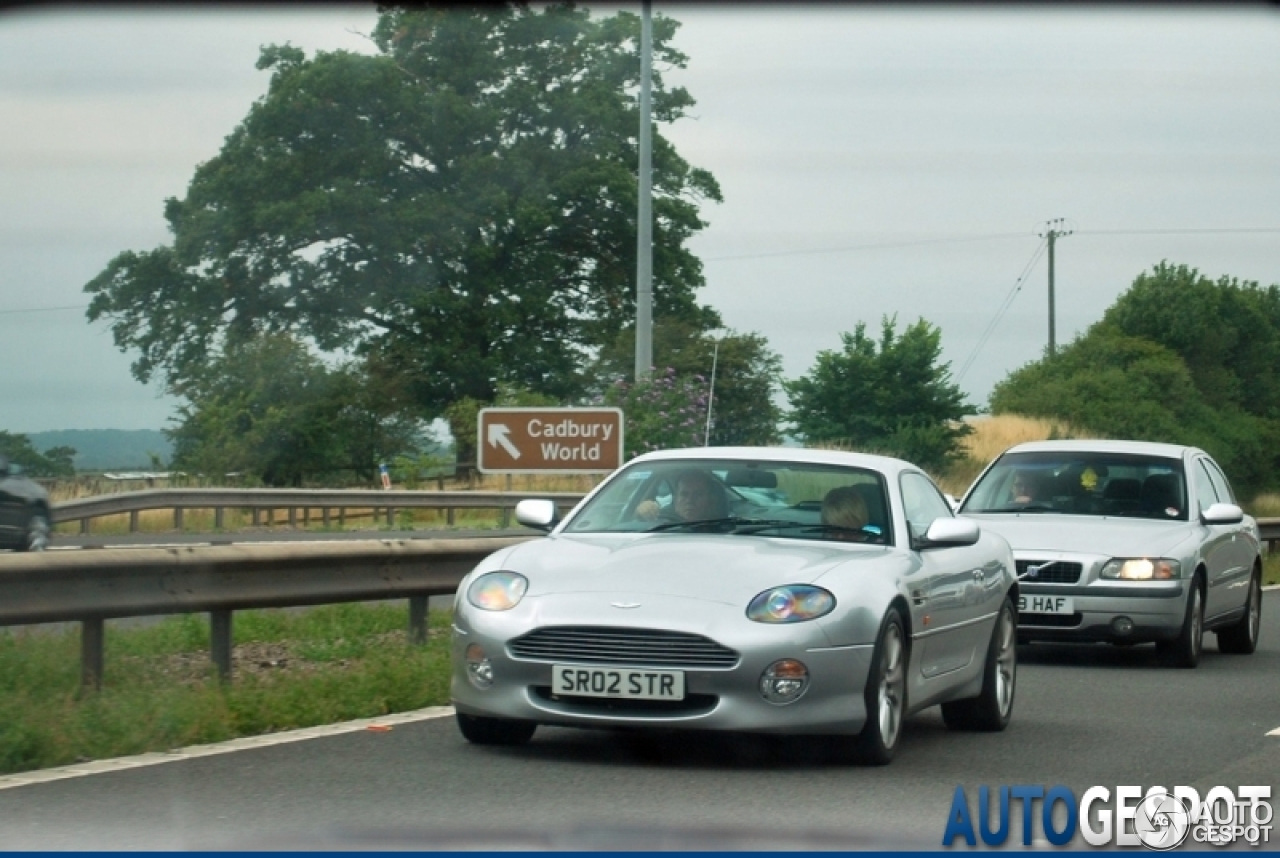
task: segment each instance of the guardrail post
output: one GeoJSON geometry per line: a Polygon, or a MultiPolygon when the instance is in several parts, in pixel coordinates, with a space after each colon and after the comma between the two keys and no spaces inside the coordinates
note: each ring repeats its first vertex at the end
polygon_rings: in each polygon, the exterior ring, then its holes
{"type": "Polygon", "coordinates": [[[252,524],[255,528],[260,525],[260,509],[254,507],[251,512],[252,518],[252,524]]]}
{"type": "Polygon", "coordinates": [[[184,511],[182,507],[174,507],[174,526],[175,530],[179,531],[183,530],[184,511]]]}
{"type": "Polygon", "coordinates": [[[288,519],[290,527],[296,527],[297,520],[296,515],[297,511],[295,507],[290,506],[288,509],[288,519]]]}
{"type": "Polygon", "coordinates": [[[455,522],[455,515],[454,508],[450,507],[446,509],[446,520],[448,525],[452,526],[455,522]]]}
{"type": "Polygon", "coordinates": [[[327,530],[330,526],[330,509],[327,507],[322,507],[322,526],[327,530]]]}
{"type": "Polygon", "coordinates": [[[132,510],[129,514],[129,532],[136,533],[139,528],[139,510],[132,510]]]}
{"type": "Polygon", "coordinates": [[[222,682],[229,682],[231,678],[232,660],[232,620],[233,614],[231,610],[219,609],[210,612],[211,630],[210,648],[212,661],[217,670],[219,678],[222,682]]]}
{"type": "Polygon", "coordinates": [[[389,506],[386,510],[386,522],[388,527],[393,527],[394,509],[389,506]]]}
{"type": "Polygon", "coordinates": [[[305,527],[309,526],[310,518],[310,507],[303,507],[303,526],[305,527]]]}
{"type": "Polygon", "coordinates": [[[425,643],[427,639],[427,620],[429,599],[425,596],[410,596],[409,601],[409,639],[411,644],[420,645],[425,643]]]}
{"type": "Polygon", "coordinates": [[[267,509],[266,523],[269,528],[274,525],[275,512],[274,508],[267,509]]]}
{"type": "Polygon", "coordinates": [[[215,507],[215,529],[220,530],[224,529],[224,515],[225,509],[222,507],[215,507]]]}
{"type": "Polygon", "coordinates": [[[343,528],[345,525],[345,507],[338,507],[338,524],[339,528],[343,528]]]}
{"type": "Polygon", "coordinates": [[[96,691],[101,688],[104,669],[104,620],[100,618],[86,619],[81,622],[81,655],[82,667],[81,680],[82,688],[96,691]]]}
{"type": "Polygon", "coordinates": [[[90,520],[88,517],[80,519],[80,531],[81,535],[90,533],[90,520]]]}

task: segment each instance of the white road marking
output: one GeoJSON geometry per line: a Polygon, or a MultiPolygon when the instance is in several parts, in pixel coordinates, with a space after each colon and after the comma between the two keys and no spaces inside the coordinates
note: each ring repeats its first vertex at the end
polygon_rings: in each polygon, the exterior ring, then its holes
{"type": "Polygon", "coordinates": [[[1280,737],[1280,727],[1279,727],[1271,731],[1266,734],[1268,736],[1275,736],[1280,737]]]}
{"type": "Polygon", "coordinates": [[[165,752],[155,752],[126,757],[96,761],[0,777],[0,790],[57,780],[82,777],[114,771],[155,765],[206,756],[229,753],[330,736],[450,716],[454,713],[453,707],[441,706],[383,716],[251,737],[245,737],[215,744],[201,745],[165,752]]]}

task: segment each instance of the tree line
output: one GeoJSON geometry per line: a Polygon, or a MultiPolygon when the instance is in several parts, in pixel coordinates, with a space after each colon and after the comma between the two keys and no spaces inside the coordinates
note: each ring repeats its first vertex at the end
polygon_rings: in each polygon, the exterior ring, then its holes
{"type": "MultiPolygon", "coordinates": [[[[422,459],[433,419],[448,421],[459,461],[474,460],[476,413],[485,405],[616,404],[627,413],[629,454],[668,446],[777,443],[783,426],[800,438],[903,456],[937,472],[958,455],[971,407],[941,361],[940,330],[922,318],[899,331],[896,319],[882,319],[876,335],[861,323],[799,379],[782,379],[780,358],[758,332],[724,331],[721,315],[696,297],[706,278],[688,241],[706,226],[701,208],[723,198],[713,174],[683,159],[660,129],[685,117],[696,102],[684,88],[667,85],[662,74],[688,61],[672,44],[679,22],[658,14],[653,24],[654,376],[633,380],[640,18],[626,11],[603,17],[559,3],[535,9],[525,5],[382,9],[371,36],[376,53],[304,52],[290,45],[265,47],[258,62],[270,85],[212,159],[198,166],[183,198],[165,201],[170,241],[149,251],[122,251],[88,284],[90,321],[106,320],[139,381],[157,379],[182,402],[173,428],[174,467],[205,473],[246,472],[268,485],[298,485],[343,474],[371,481],[380,462],[422,459]],[[713,422],[704,419],[715,362],[713,422]]],[[[1240,468],[1269,443],[1280,402],[1273,393],[1276,301],[1239,284],[1196,286],[1202,306],[1166,301],[1159,285],[1182,269],[1160,268],[1140,278],[1097,328],[1053,358],[1020,369],[996,389],[991,408],[1067,418],[1077,425],[1138,437],[1193,438],[1240,468]],[[1230,333],[1204,321],[1209,305],[1232,319],[1230,333]]]]}

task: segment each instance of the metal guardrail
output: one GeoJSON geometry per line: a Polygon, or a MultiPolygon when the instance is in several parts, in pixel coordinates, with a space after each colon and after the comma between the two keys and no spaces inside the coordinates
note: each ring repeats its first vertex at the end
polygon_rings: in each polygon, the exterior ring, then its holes
{"type": "Polygon", "coordinates": [[[78,620],[82,625],[81,654],[83,684],[100,687],[104,666],[104,623],[106,619],[181,613],[211,613],[211,659],[224,679],[231,678],[232,614],[237,610],[409,598],[409,638],[417,643],[426,640],[427,598],[454,593],[461,579],[485,556],[497,549],[539,537],[514,537],[453,540],[374,540],[328,543],[277,543],[172,549],[140,548],[7,555],[0,559],[0,626],[78,620]]]}
{"type": "Polygon", "coordinates": [[[1259,528],[1261,540],[1268,544],[1268,550],[1272,551],[1276,550],[1277,544],[1280,540],[1280,518],[1260,518],[1256,519],[1259,528]]]}
{"type": "Polygon", "coordinates": [[[556,492],[319,490],[263,489],[156,489],[105,495],[55,504],[50,511],[53,524],[79,521],[81,534],[89,533],[91,519],[129,513],[129,531],[137,532],[139,512],[161,509],[173,509],[175,530],[183,529],[183,511],[187,509],[214,509],[216,530],[224,527],[226,509],[248,509],[253,511],[253,526],[261,524],[262,513],[267,512],[267,525],[275,523],[274,511],[286,510],[288,523],[296,527],[300,509],[304,525],[311,523],[310,510],[319,509],[323,526],[331,526],[335,517],[338,526],[345,525],[349,510],[370,510],[375,517],[384,510],[387,523],[392,524],[397,509],[444,509],[448,524],[454,524],[454,511],[461,509],[490,509],[499,512],[502,526],[509,524],[509,515],[518,501],[529,496],[555,500],[563,512],[569,510],[584,497],[583,493],[556,492]]]}

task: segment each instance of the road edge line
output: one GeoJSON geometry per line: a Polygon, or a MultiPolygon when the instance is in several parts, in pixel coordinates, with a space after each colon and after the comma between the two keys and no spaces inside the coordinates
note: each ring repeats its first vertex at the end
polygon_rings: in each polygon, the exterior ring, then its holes
{"type": "Polygon", "coordinates": [[[170,751],[154,752],[0,776],[0,790],[149,766],[350,733],[381,727],[393,727],[397,725],[451,716],[455,713],[451,706],[436,706],[411,711],[256,736],[247,736],[212,744],[196,745],[170,751]]]}

